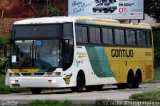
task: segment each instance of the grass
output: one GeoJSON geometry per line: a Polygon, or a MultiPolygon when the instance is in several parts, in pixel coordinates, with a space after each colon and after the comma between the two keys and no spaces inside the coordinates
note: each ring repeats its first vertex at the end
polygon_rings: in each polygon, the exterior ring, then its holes
{"type": "Polygon", "coordinates": [[[12,93],[16,93],[29,92],[29,89],[23,88],[14,88],[14,89],[7,86],[5,86],[5,77],[0,77],[0,94],[7,94],[12,93]]]}
{"type": "Polygon", "coordinates": [[[153,91],[151,92],[147,92],[138,94],[134,94],[129,98],[137,101],[149,101],[160,102],[160,91],[153,91]]]}
{"type": "Polygon", "coordinates": [[[19,104],[16,106],[131,106],[129,105],[122,105],[124,104],[120,105],[115,102],[116,101],[110,100],[98,100],[94,102],[96,103],[88,103],[90,102],[86,103],[79,103],[84,101],[80,101],[76,103],[72,103],[71,101],[53,101],[49,100],[43,101],[37,100],[35,101],[30,102],[32,103],[26,104],[19,104]]]}
{"type": "Polygon", "coordinates": [[[156,68],[155,67],[154,74],[154,80],[157,81],[155,80],[160,80],[160,67],[156,68]]]}
{"type": "Polygon", "coordinates": [[[96,106],[94,104],[90,103],[89,103],[75,104],[69,101],[60,102],[58,101],[52,101],[50,100],[44,101],[36,100],[38,101],[34,101],[28,104],[20,104],[16,106],[96,106]]]}

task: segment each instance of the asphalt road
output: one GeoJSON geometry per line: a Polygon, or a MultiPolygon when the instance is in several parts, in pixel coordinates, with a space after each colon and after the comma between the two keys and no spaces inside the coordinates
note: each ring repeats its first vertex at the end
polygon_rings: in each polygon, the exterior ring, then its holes
{"type": "Polygon", "coordinates": [[[71,90],[70,89],[60,90],[55,90],[45,91],[41,93],[43,94],[34,95],[30,93],[23,93],[5,94],[0,94],[0,100],[33,100],[97,100],[101,99],[116,100],[128,100],[129,98],[132,94],[146,92],[160,89],[160,83],[148,83],[144,84],[141,84],[139,88],[135,89],[117,89],[117,87],[112,85],[108,85],[104,87],[102,91],[95,91],[87,92],[85,91],[81,93],[71,92],[71,90]]]}

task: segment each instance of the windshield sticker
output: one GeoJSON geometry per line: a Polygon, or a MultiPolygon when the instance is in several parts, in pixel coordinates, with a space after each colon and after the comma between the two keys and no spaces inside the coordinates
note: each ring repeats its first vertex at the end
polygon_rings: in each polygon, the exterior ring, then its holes
{"type": "Polygon", "coordinates": [[[12,56],[12,62],[15,63],[16,63],[16,56],[12,56]]]}
{"type": "Polygon", "coordinates": [[[36,40],[36,46],[41,46],[42,44],[42,40],[36,40]]]}

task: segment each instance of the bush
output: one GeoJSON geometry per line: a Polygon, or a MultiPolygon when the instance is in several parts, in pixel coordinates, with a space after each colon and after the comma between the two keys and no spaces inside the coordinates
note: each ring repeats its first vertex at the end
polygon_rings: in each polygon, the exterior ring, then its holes
{"type": "Polygon", "coordinates": [[[155,64],[154,62],[155,67],[156,67],[160,66],[160,31],[156,30],[153,30],[153,36],[154,40],[153,38],[154,42],[154,56],[155,64]]]}
{"type": "Polygon", "coordinates": [[[6,36],[0,35],[0,76],[5,74],[5,70],[6,68],[9,64],[9,58],[7,58],[6,59],[5,54],[9,54],[9,48],[7,44],[10,42],[10,37],[6,36]]]}
{"type": "Polygon", "coordinates": [[[49,7],[49,15],[52,16],[62,16],[63,14],[63,12],[57,8],[49,7]]]}
{"type": "Polygon", "coordinates": [[[151,92],[147,92],[138,94],[134,94],[129,98],[137,101],[149,101],[160,102],[160,91],[153,91],[151,92]]]}

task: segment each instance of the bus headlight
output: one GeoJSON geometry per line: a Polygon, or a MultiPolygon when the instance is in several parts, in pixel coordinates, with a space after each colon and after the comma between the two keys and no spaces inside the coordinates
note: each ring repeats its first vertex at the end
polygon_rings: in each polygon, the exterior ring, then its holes
{"type": "Polygon", "coordinates": [[[13,80],[12,79],[11,84],[17,84],[18,82],[18,80],[13,80]]]}
{"type": "Polygon", "coordinates": [[[12,79],[11,84],[15,84],[15,80],[13,80],[12,79]]]}
{"type": "Polygon", "coordinates": [[[47,72],[46,75],[49,76],[61,76],[61,72],[47,72]]]}

